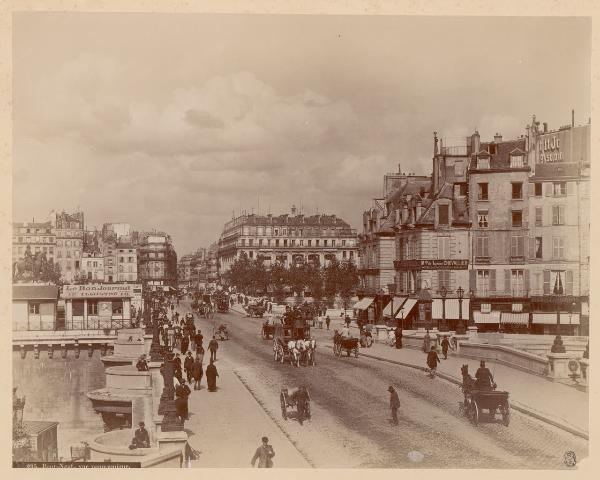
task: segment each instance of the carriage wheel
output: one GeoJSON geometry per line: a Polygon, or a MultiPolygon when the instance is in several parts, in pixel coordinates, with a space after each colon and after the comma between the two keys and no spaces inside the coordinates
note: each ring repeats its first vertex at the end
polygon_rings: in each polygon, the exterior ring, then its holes
{"type": "Polygon", "coordinates": [[[280,400],[282,415],[283,419],[286,420],[288,419],[287,414],[287,409],[285,399],[283,395],[284,394],[280,394],[280,400]]]}
{"type": "Polygon", "coordinates": [[[472,420],[474,425],[476,426],[479,424],[480,416],[480,410],[475,400],[472,403],[472,420]]]}
{"type": "Polygon", "coordinates": [[[508,401],[508,399],[502,409],[502,416],[503,424],[508,427],[510,422],[510,406],[508,401]]]}

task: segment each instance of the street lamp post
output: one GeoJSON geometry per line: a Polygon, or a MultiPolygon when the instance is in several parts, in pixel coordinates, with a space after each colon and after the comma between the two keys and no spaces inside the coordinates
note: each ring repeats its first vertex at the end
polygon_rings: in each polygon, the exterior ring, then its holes
{"type": "Polygon", "coordinates": [[[396,290],[396,285],[395,283],[391,283],[386,286],[388,286],[388,290],[390,294],[391,298],[391,320],[395,320],[393,304],[394,297],[396,290]]]}
{"type": "Polygon", "coordinates": [[[464,294],[464,290],[460,285],[457,290],[457,294],[459,302],[459,321],[456,328],[456,333],[461,335],[465,333],[465,327],[463,322],[462,309],[462,303],[464,294]]]}
{"type": "Polygon", "coordinates": [[[445,309],[445,302],[447,295],[448,291],[446,287],[442,286],[439,291],[440,294],[442,298],[442,323],[441,327],[438,318],[438,331],[445,331],[447,330],[446,326],[445,309]]]}

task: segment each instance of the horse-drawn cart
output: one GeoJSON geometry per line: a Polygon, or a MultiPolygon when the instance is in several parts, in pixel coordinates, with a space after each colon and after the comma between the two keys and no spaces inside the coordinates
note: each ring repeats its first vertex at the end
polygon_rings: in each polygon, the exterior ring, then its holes
{"type": "Polygon", "coordinates": [[[346,338],[337,332],[334,336],[334,342],[333,351],[335,356],[340,357],[342,356],[342,352],[346,351],[348,358],[352,352],[357,359],[359,355],[359,338],[346,338]]]}
{"type": "Polygon", "coordinates": [[[499,414],[502,419],[502,423],[507,427],[510,422],[510,412],[509,393],[505,391],[495,391],[496,386],[495,382],[490,388],[479,388],[477,383],[468,373],[467,365],[463,365],[462,370],[463,380],[462,389],[464,397],[464,401],[459,403],[459,409],[476,427],[483,420],[484,416],[488,417],[489,421],[494,421],[499,414]],[[487,414],[482,411],[487,410],[487,414]]]}
{"type": "Polygon", "coordinates": [[[265,312],[266,312],[266,308],[264,306],[260,305],[253,304],[249,304],[246,308],[246,313],[248,317],[253,317],[262,318],[265,312]]]}
{"type": "Polygon", "coordinates": [[[305,346],[306,342],[310,337],[310,327],[306,325],[301,327],[297,322],[295,325],[284,325],[278,324],[274,325],[273,341],[274,361],[282,363],[288,363],[298,367],[303,359],[306,364],[314,365],[314,350],[316,347],[314,340],[309,342],[309,347],[305,346]]]}

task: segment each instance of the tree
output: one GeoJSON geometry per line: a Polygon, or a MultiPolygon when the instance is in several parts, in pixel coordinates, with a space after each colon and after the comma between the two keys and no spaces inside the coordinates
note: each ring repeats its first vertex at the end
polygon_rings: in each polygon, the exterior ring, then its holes
{"type": "Polygon", "coordinates": [[[288,283],[294,293],[296,293],[299,297],[307,285],[307,274],[305,266],[303,263],[297,264],[293,263],[288,270],[288,283]]]}
{"type": "Polygon", "coordinates": [[[242,253],[233,263],[230,269],[226,274],[226,280],[229,284],[234,285],[241,291],[246,294],[252,285],[252,265],[246,253],[242,253]]]}
{"type": "Polygon", "coordinates": [[[305,268],[305,272],[307,280],[307,286],[310,290],[312,296],[314,300],[319,303],[322,301],[325,292],[324,289],[324,274],[323,270],[320,266],[312,264],[307,264],[305,268]]]}
{"type": "Polygon", "coordinates": [[[324,292],[327,298],[327,302],[329,307],[333,307],[334,302],[338,287],[339,281],[338,282],[339,268],[339,262],[337,259],[333,258],[330,262],[325,268],[324,273],[324,292]]]}
{"type": "Polygon", "coordinates": [[[359,284],[359,275],[355,264],[350,261],[344,261],[339,264],[338,277],[338,293],[339,293],[344,305],[344,309],[348,308],[350,300],[355,290],[359,284]]]}
{"type": "Polygon", "coordinates": [[[285,298],[285,287],[288,281],[288,272],[284,266],[279,262],[278,262],[271,266],[268,277],[268,281],[272,288],[275,300],[279,303],[283,302],[285,298]]]}
{"type": "Polygon", "coordinates": [[[266,292],[268,288],[269,282],[269,277],[268,272],[264,263],[263,257],[260,257],[250,263],[250,269],[249,273],[250,277],[249,281],[250,283],[250,287],[253,293],[256,293],[257,291],[266,292]]]}

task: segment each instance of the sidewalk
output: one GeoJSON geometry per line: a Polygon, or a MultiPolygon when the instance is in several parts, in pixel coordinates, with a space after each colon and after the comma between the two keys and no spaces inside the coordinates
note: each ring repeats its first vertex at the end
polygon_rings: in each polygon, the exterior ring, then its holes
{"type": "MultiPolygon", "coordinates": [[[[587,393],[557,382],[491,361],[486,361],[500,389],[509,392],[511,406],[516,410],[539,419],[584,438],[589,439],[589,397],[587,393]],[[544,399],[541,406],[540,399],[544,399]]],[[[426,370],[426,355],[419,350],[410,348],[396,349],[385,344],[376,342],[369,348],[361,348],[361,355],[366,357],[398,364],[412,368],[426,370]]],[[[438,376],[444,379],[460,385],[462,381],[460,370],[463,364],[469,364],[471,375],[474,375],[479,365],[475,360],[452,354],[438,366],[438,376]]],[[[312,333],[321,345],[332,347],[333,330],[341,327],[342,323],[337,319],[332,319],[331,330],[311,329],[312,333]]],[[[245,315],[241,306],[236,304],[232,310],[245,315]]],[[[350,328],[357,337],[358,328],[353,324],[350,328]]]]}
{"type": "Polygon", "coordinates": [[[267,436],[276,453],[273,460],[275,468],[311,468],[279,428],[268,416],[235,374],[231,365],[224,359],[219,359],[216,363],[219,375],[217,381],[218,391],[213,393],[207,391],[205,374],[202,380],[202,390],[192,392],[189,398],[190,419],[185,423],[185,428],[189,435],[189,445],[199,453],[198,459],[192,461],[192,468],[251,468],[250,461],[261,441],[261,436],[267,436]]]}

